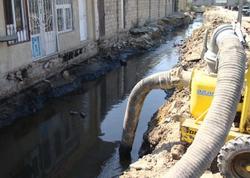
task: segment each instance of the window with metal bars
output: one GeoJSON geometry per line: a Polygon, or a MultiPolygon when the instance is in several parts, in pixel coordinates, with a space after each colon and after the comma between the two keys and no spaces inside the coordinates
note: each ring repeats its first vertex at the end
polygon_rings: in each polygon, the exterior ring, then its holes
{"type": "Polygon", "coordinates": [[[65,32],[72,31],[73,29],[73,24],[72,7],[72,0],[56,0],[56,8],[57,22],[57,26],[58,32],[65,32]]]}
{"type": "Polygon", "coordinates": [[[4,0],[5,20],[6,26],[6,30],[7,36],[12,36],[16,35],[17,36],[16,40],[12,41],[9,41],[8,44],[15,44],[27,41],[29,41],[29,30],[28,26],[27,9],[27,4],[26,0],[4,0]]]}

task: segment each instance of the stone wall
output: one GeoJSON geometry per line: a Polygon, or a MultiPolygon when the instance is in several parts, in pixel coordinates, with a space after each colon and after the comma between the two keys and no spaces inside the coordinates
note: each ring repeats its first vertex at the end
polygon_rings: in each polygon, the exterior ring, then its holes
{"type": "Polygon", "coordinates": [[[158,11],[159,13],[159,0],[150,0],[150,6],[151,4],[150,9],[150,20],[155,20],[159,18],[158,15],[159,15],[158,11]]]}
{"type": "Polygon", "coordinates": [[[125,4],[125,14],[126,18],[125,23],[125,28],[128,29],[132,27],[137,24],[138,20],[137,21],[138,17],[137,18],[138,14],[137,12],[138,3],[137,5],[138,1],[136,0],[126,0],[124,6],[125,4]]]}
{"type": "Polygon", "coordinates": [[[187,0],[178,0],[178,7],[179,5],[178,10],[181,11],[185,11],[187,7],[187,0]]]}
{"type": "MultiPolygon", "coordinates": [[[[192,3],[194,5],[211,5],[215,3],[215,0],[193,0],[192,3]]],[[[229,3],[231,1],[236,2],[234,0],[228,0],[229,3]]]]}
{"type": "Polygon", "coordinates": [[[145,22],[149,20],[149,15],[150,15],[149,11],[150,7],[150,0],[138,0],[138,21],[139,25],[141,25],[145,23],[145,22]]]}
{"type": "MultiPolygon", "coordinates": [[[[136,25],[142,25],[149,21],[153,21],[166,16],[171,15],[174,11],[174,5],[176,0],[105,0],[105,37],[108,38],[121,31],[127,30],[136,25]]],[[[187,0],[180,0],[178,6],[179,10],[185,10],[187,0]]]]}
{"type": "Polygon", "coordinates": [[[167,11],[166,6],[166,0],[159,0],[159,17],[161,18],[166,16],[166,9],[167,11]]]}
{"type": "Polygon", "coordinates": [[[118,28],[117,30],[118,24],[117,17],[118,13],[117,15],[118,1],[116,0],[105,0],[105,34],[107,37],[111,36],[115,33],[118,32],[118,28]]]}

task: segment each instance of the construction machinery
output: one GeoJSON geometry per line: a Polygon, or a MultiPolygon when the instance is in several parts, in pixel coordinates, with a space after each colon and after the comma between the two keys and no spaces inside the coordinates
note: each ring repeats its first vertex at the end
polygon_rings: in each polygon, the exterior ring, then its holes
{"type": "MultiPolygon", "coordinates": [[[[238,99],[237,110],[236,114],[233,120],[233,124],[231,126],[230,131],[225,140],[225,145],[221,149],[217,157],[217,161],[218,167],[222,175],[226,177],[232,177],[239,178],[241,177],[246,178],[250,177],[250,70],[249,66],[246,66],[243,88],[241,91],[237,91],[240,93],[240,98],[238,99]]],[[[208,64],[208,70],[204,72],[194,69],[191,82],[191,87],[190,112],[193,118],[186,118],[184,122],[181,125],[181,141],[192,144],[196,134],[204,120],[204,119],[208,112],[212,103],[217,83],[217,72],[216,66],[218,62],[214,55],[211,60],[210,52],[207,52],[207,56],[205,58],[208,64]]],[[[235,33],[239,38],[243,46],[245,43],[243,35],[239,33],[241,17],[239,17],[238,22],[234,28],[235,33]],[[236,30],[238,24],[238,33],[236,30]]],[[[211,128],[210,132],[212,133],[218,131],[211,128]]],[[[221,110],[221,114],[223,114],[224,110],[221,110]]],[[[238,16],[241,16],[240,12],[238,16]]],[[[230,77],[230,74],[227,75],[230,77]]],[[[207,145],[208,147],[211,145],[207,145]]]]}
{"type": "Polygon", "coordinates": [[[190,87],[191,90],[190,111],[192,118],[184,118],[180,128],[181,137],[181,141],[191,144],[182,158],[163,177],[180,178],[191,178],[200,177],[203,173],[211,164],[217,155],[218,161],[218,168],[223,176],[229,178],[250,178],[250,69],[247,63],[245,49],[246,44],[244,36],[241,29],[242,11],[242,2],[241,4],[237,21],[232,23],[219,26],[214,32],[211,38],[209,46],[204,58],[207,62],[207,71],[196,69],[192,71],[185,71],[181,69],[176,69],[166,72],[155,74],[144,79],[135,86],[129,98],[124,121],[123,134],[120,149],[120,155],[126,155],[131,151],[140,114],[143,103],[148,93],[154,89],[163,89],[165,90],[178,87],[190,87]]]}
{"type": "MultiPolygon", "coordinates": [[[[237,112],[231,128],[229,133],[226,139],[226,143],[222,148],[218,156],[218,166],[222,174],[226,177],[242,177],[246,178],[250,177],[250,104],[250,72],[247,68],[245,75],[245,81],[243,90],[238,92],[241,92],[241,97],[238,104],[237,108],[237,112]]],[[[200,127],[209,109],[213,99],[217,81],[217,76],[215,73],[211,73],[203,72],[198,70],[194,70],[192,78],[191,87],[191,95],[190,112],[194,118],[186,118],[184,122],[181,125],[181,141],[188,143],[192,143],[196,134],[200,127]]],[[[216,132],[212,127],[210,132],[216,132]]]]}

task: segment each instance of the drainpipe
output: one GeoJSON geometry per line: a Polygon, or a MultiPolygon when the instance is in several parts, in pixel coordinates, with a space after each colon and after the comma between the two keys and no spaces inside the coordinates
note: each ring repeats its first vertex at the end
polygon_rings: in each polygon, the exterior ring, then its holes
{"type": "Polygon", "coordinates": [[[129,97],[126,111],[124,121],[122,139],[121,144],[119,149],[121,158],[129,158],[132,147],[134,140],[137,127],[139,120],[140,113],[143,105],[144,100],[151,90],[156,89],[161,89],[166,90],[178,87],[181,87],[188,86],[190,82],[191,78],[192,72],[185,71],[179,68],[177,69],[173,69],[167,72],[163,72],[152,75],[140,81],[134,88],[131,93],[129,97]]]}

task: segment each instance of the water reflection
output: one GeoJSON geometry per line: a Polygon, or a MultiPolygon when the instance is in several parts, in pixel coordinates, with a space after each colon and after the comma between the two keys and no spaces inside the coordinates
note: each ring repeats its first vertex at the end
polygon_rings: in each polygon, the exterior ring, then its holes
{"type": "MultiPolygon", "coordinates": [[[[177,63],[178,59],[178,50],[172,47],[176,40],[185,38],[190,31],[183,31],[156,50],[144,55],[135,57],[135,59],[128,61],[127,66],[111,72],[101,79],[97,81],[82,84],[81,89],[70,93],[65,96],[49,101],[41,111],[33,115],[19,120],[12,125],[0,130],[0,178],[61,178],[65,177],[69,178],[102,177],[111,177],[119,175],[123,168],[119,164],[117,151],[118,145],[116,142],[120,139],[122,128],[122,124],[128,95],[133,87],[141,78],[152,73],[159,71],[167,70],[177,63]]],[[[141,116],[149,119],[157,107],[161,105],[164,100],[165,93],[153,92],[149,97],[145,105],[145,111],[141,116]]],[[[147,120],[145,120],[142,127],[139,123],[138,131],[142,134],[146,128],[147,120]]],[[[141,141],[141,137],[136,139],[137,149],[141,141]]],[[[133,151],[134,156],[137,151],[133,151]]],[[[189,29],[194,28],[191,25],[189,29]]]]}
{"type": "MultiPolygon", "coordinates": [[[[113,154],[117,144],[100,140],[98,136],[102,135],[100,128],[101,122],[112,107],[123,100],[126,95],[130,92],[132,88],[145,74],[149,70],[150,62],[144,63],[134,62],[130,61],[127,66],[112,72],[102,79],[98,81],[85,84],[82,89],[71,93],[67,95],[48,102],[44,109],[38,113],[27,118],[21,119],[11,126],[0,130],[0,177],[9,178],[24,178],[61,177],[69,175],[65,177],[95,177],[99,174],[102,163],[106,160],[113,154]],[[81,171],[85,169],[89,171],[81,171]]],[[[116,118],[123,120],[123,113],[119,113],[116,118]]]]}

